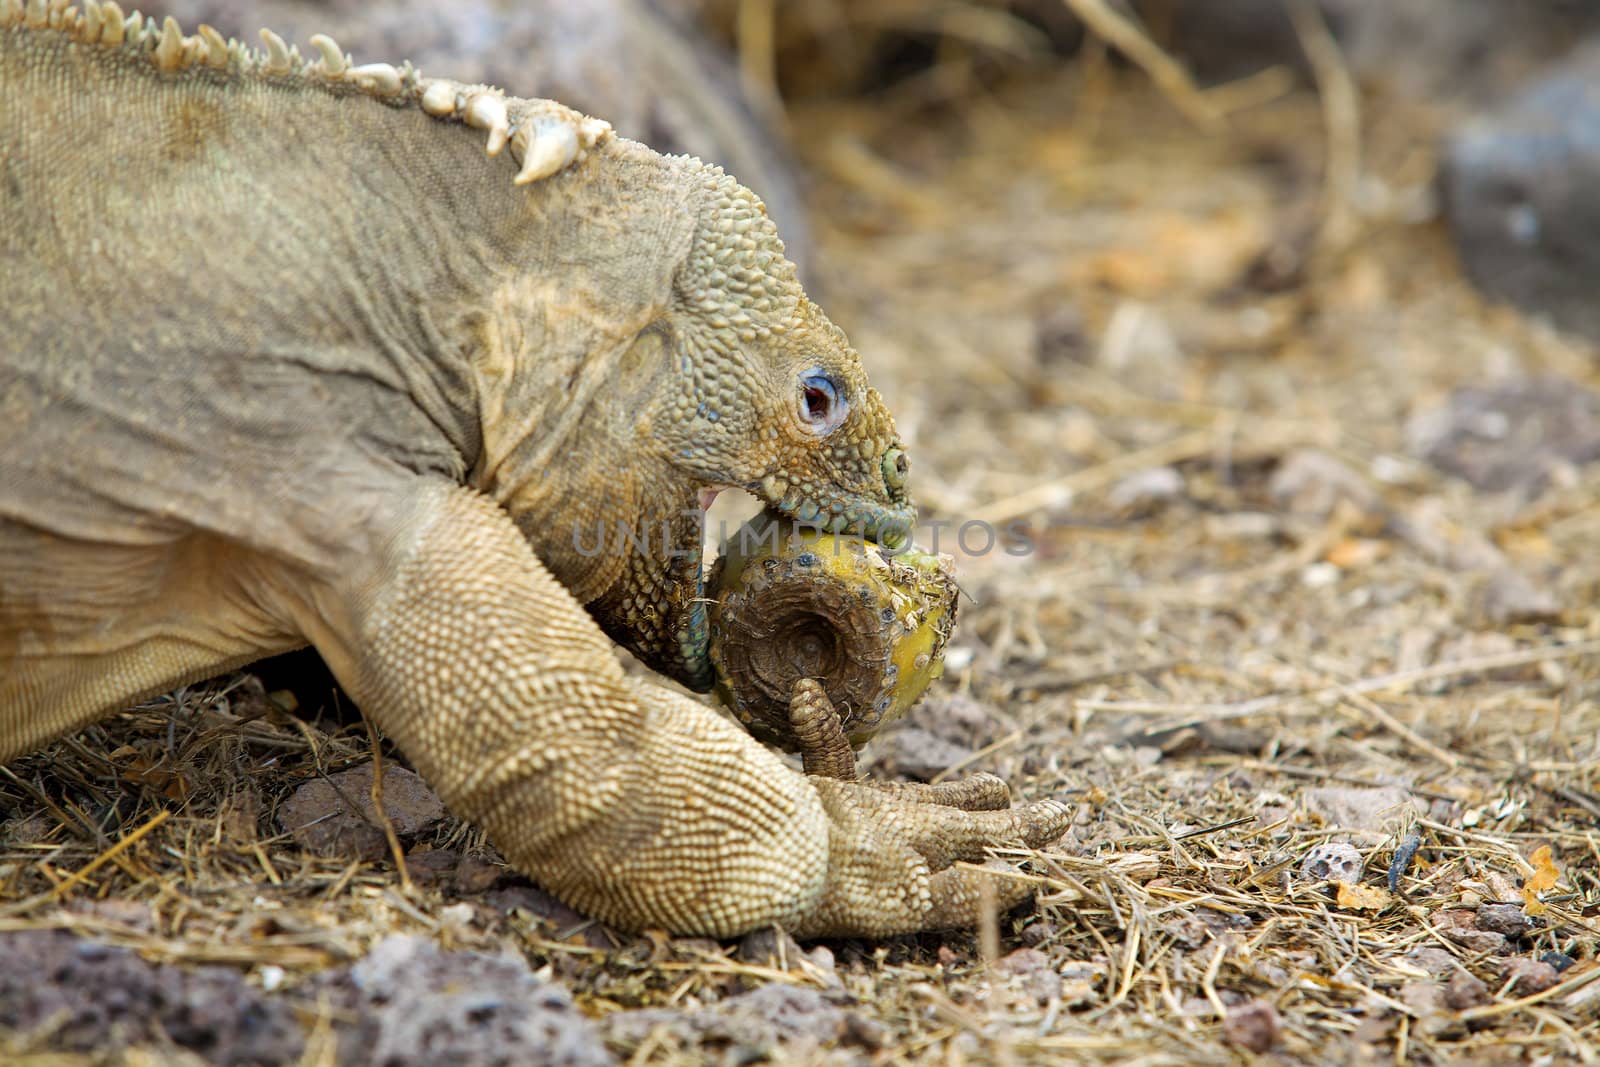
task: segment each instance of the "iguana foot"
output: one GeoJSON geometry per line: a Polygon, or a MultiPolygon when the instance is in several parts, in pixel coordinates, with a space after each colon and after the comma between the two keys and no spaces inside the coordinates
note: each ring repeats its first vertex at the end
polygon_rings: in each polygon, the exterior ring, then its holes
{"type": "Polygon", "coordinates": [[[877,936],[975,925],[984,897],[982,882],[990,881],[996,906],[1004,911],[1031,896],[1034,886],[1001,867],[987,871],[952,865],[962,861],[982,862],[994,848],[1037,848],[1060,837],[1070,824],[1071,809],[1052,798],[1005,810],[991,809],[1008,792],[997,777],[983,775],[961,782],[890,787],[812,778],[830,823],[829,868],[822,896],[794,928],[797,936],[877,936]]]}
{"type": "Polygon", "coordinates": [[[1011,846],[1036,847],[1059,838],[1069,824],[1070,810],[1054,799],[1012,809],[1010,789],[1003,780],[987,772],[937,784],[858,781],[855,754],[847,740],[840,717],[818,681],[804,678],[795,683],[788,710],[792,735],[830,821],[830,867],[822,899],[797,929],[800,934],[881,934],[974,925],[982,898],[980,884],[987,879],[993,883],[995,905],[1004,910],[1023,902],[1033,892],[1030,882],[1010,875],[1002,863],[992,874],[967,868],[951,869],[954,862],[983,860],[991,848],[1011,846]]]}

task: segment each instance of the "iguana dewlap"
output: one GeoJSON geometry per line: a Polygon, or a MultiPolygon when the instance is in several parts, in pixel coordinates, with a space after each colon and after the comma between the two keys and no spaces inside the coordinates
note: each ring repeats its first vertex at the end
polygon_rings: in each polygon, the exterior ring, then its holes
{"type": "Polygon", "coordinates": [[[308,63],[269,33],[265,52],[124,17],[114,4],[0,3],[0,761],[146,696],[308,642],[454,810],[480,824],[509,859],[573,905],[620,926],[725,935],[777,921],[799,934],[884,934],[971,921],[981,876],[950,866],[995,846],[1042,843],[1064,830],[1066,810],[1050,800],[1013,810],[998,780],[894,789],[802,777],[707,707],[623,675],[605,633],[693,688],[710,685],[698,550],[698,503],[719,485],[744,486],[787,515],[893,542],[906,536],[912,514],[894,425],[843,336],[804,295],[759,202],[729,177],[688,157],[664,158],[561,106],[351,60],[325,37],[308,63]]]}

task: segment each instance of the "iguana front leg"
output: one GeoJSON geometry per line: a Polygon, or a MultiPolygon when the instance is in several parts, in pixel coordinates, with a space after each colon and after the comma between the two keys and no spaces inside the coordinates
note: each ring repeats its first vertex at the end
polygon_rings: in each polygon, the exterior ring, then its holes
{"type": "Polygon", "coordinates": [[[508,859],[571,904],[615,925],[724,936],[778,921],[796,933],[882,935],[972,921],[978,875],[944,869],[957,859],[979,859],[991,846],[1038,845],[1065,830],[1067,810],[1050,800],[1012,811],[971,811],[907,801],[871,788],[797,775],[742,731],[692,700],[625,678],[607,641],[581,606],[545,569],[507,515],[484,497],[456,486],[426,482],[393,507],[370,568],[328,582],[300,599],[299,621],[356,700],[396,741],[455,811],[481,825],[508,859]]]}

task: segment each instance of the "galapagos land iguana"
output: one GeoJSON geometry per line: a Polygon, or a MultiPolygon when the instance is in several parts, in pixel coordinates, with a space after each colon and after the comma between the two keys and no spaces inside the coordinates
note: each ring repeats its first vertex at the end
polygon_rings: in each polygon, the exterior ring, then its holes
{"type": "MultiPolygon", "coordinates": [[[[564,107],[383,64],[356,65],[326,36],[309,62],[268,32],[265,51],[124,14],[114,3],[0,0],[0,762],[152,694],[307,643],[455,811],[480,825],[510,861],[569,903],[617,926],[725,936],[778,921],[797,935],[882,935],[972,922],[984,874],[952,865],[999,846],[1038,845],[1065,831],[1068,810],[1050,799],[1015,808],[998,779],[891,788],[802,776],[710,708],[622,673],[606,634],[695,690],[710,686],[696,510],[721,486],[743,486],[786,515],[893,544],[907,538],[913,514],[894,424],[841,332],[805,297],[759,200],[725,174],[690,157],[663,157],[564,107]],[[684,551],[580,551],[600,530],[667,530],[684,551]]],[[[1001,904],[1021,895],[1001,878],[1001,904]]]]}

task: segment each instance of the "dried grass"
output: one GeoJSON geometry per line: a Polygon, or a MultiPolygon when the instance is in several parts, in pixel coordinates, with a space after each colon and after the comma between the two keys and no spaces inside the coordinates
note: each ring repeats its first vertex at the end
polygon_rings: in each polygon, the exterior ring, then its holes
{"type": "MultiPolygon", "coordinates": [[[[1026,858],[1039,905],[989,932],[838,945],[837,978],[888,1035],[875,1063],[1233,1063],[1252,1059],[1240,1012],[1264,1003],[1281,1026],[1273,1061],[1439,1063],[1593,1062],[1600,1032],[1600,761],[1600,626],[1590,609],[1600,582],[1600,472],[1580,469],[1521,499],[1476,493],[1407,455],[1404,422],[1457,387],[1513,373],[1558,373],[1595,386],[1592,352],[1481,302],[1461,279],[1428,204],[1437,116],[1392,102],[1369,110],[1356,146],[1323,135],[1326,106],[1309,88],[1233,113],[1223,134],[1196,129],[1135,75],[1084,61],[984,86],[939,67],[879,99],[790,102],[801,153],[814,164],[825,301],[863,351],[917,458],[916,485],[930,517],[1025,523],[1034,553],[962,558],[966,608],[946,689],[911,722],[935,726],[957,696],[983,711],[963,767],[1000,772],[1026,795],[1070,795],[1081,813],[1066,842],[1026,858]],[[1555,619],[1488,625],[1477,609],[1480,577],[1407,531],[1420,508],[1488,541],[1565,605],[1555,619]],[[1355,470],[1377,495],[1368,507],[1295,515],[1267,491],[1268,476],[1297,448],[1316,449],[1355,470]],[[1331,828],[1315,789],[1398,787],[1424,809],[1366,831],[1331,828]],[[1487,951],[1444,920],[1499,900],[1526,907],[1535,924],[1522,941],[1487,951]],[[1297,876],[1312,848],[1345,837],[1365,856],[1364,900],[1297,876]],[[1358,168],[1362,197],[1328,252],[1329,161],[1358,168]],[[1575,960],[1549,988],[1530,994],[1507,983],[1504,959],[1545,953],[1575,960]],[[1117,485],[1152,465],[1175,468],[1184,492],[1147,505],[1118,503],[1117,485]],[[1005,962],[1021,937],[1062,981],[1042,1001],[1005,962]],[[1477,976],[1487,993],[1451,1006],[1438,999],[1455,974],[1477,976]],[[1525,895],[1540,846],[1555,857],[1555,887],[1525,895]],[[961,83],[960,106],[925,88],[961,83]]],[[[593,1014],[641,1004],[689,1007],[756,981],[826,982],[810,959],[784,970],[742,963],[714,942],[636,938],[597,948],[585,934],[480,906],[463,922],[437,887],[406,888],[390,864],[323,861],[273,831],[272,807],[301,781],[371,758],[361,725],[285,716],[259,691],[238,682],[147,705],[0,772],[0,930],[64,926],[167,961],[286,971],[285,989],[394,932],[425,932],[454,947],[515,946],[568,984],[593,1014]]],[[[936,19],[952,57],[974,39],[1032,47],[1000,6],[831,5],[837,24],[936,19]]],[[[798,5],[742,5],[750,48],[789,48],[782,62],[747,55],[746,72],[763,82],[820,38],[794,30],[798,5]]],[[[632,1050],[635,1063],[696,1062],[665,1039],[632,1050]]],[[[484,852],[475,832],[450,822],[427,844],[484,852]]],[[[830,1053],[801,1049],[777,1057],[824,1063],[830,1053]]]]}

